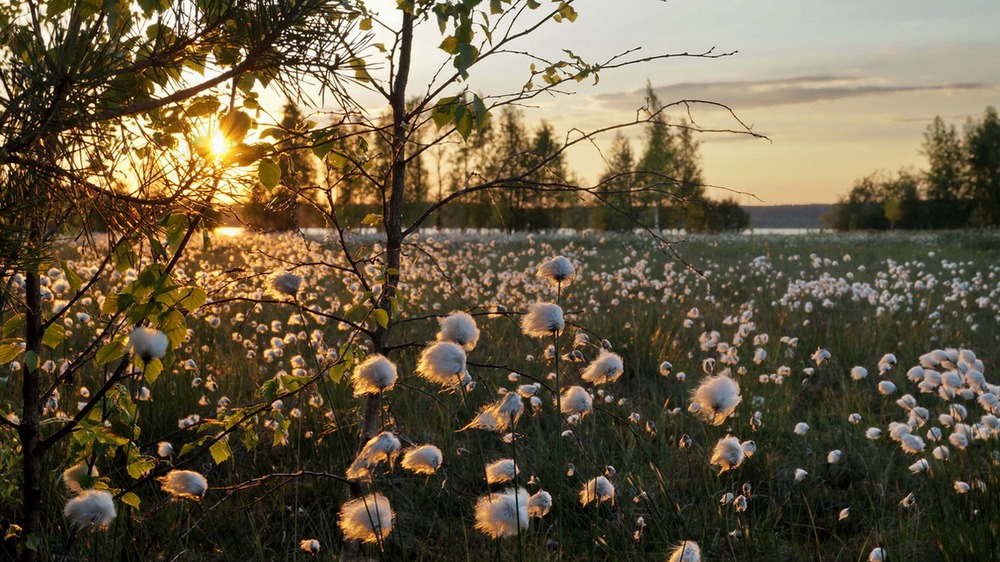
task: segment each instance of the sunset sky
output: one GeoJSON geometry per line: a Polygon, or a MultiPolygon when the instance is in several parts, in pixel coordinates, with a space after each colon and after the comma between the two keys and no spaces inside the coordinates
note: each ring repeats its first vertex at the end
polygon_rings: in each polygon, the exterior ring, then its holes
{"type": "MultiPolygon", "coordinates": [[[[713,60],[671,59],[605,73],[596,87],[589,80],[576,87],[576,96],[536,99],[525,113],[529,124],[545,118],[563,132],[574,126],[586,130],[631,119],[642,103],[647,79],[664,103],[691,97],[728,104],[756,132],[767,135],[771,142],[724,134],[701,137],[706,182],[757,195],[738,197],[742,204],[831,203],[848,190],[855,179],[874,171],[924,166],[919,150],[923,131],[936,114],[960,126],[969,117],[979,118],[988,105],[1000,105],[1000,3],[995,0],[924,1],[902,0],[862,1],[750,0],[581,0],[575,4],[580,15],[576,22],[551,25],[520,46],[525,50],[554,56],[565,47],[594,62],[636,46],[644,56],[667,52],[738,51],[734,56],[713,60]]],[[[472,89],[485,92],[510,91],[526,81],[526,61],[509,61],[472,77],[472,89]]],[[[594,182],[604,166],[594,148],[573,152],[570,166],[594,182]]],[[[736,126],[716,110],[694,107],[691,114],[703,127],[736,126]]],[[[435,68],[431,57],[420,57],[414,84],[435,68]]],[[[709,191],[710,196],[723,197],[723,191],[709,191]]]]}

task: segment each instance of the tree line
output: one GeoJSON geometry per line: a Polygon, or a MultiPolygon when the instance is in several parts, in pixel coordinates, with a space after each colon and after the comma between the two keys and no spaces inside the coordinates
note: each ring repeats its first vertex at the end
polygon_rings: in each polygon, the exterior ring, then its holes
{"type": "Polygon", "coordinates": [[[893,174],[879,171],[857,180],[851,190],[835,204],[826,219],[829,226],[838,230],[875,229],[931,229],[1000,226],[1000,117],[993,106],[986,109],[981,119],[968,119],[961,134],[953,124],[946,124],[940,116],[936,117],[924,132],[921,153],[927,157],[929,168],[924,171],[902,169],[893,174]]]}
{"type": "MultiPolygon", "coordinates": [[[[488,177],[499,189],[478,191],[460,199],[447,214],[438,213],[430,224],[439,228],[533,230],[561,228],[615,230],[642,228],[700,231],[740,230],[749,227],[749,214],[732,198],[717,202],[706,196],[696,130],[686,119],[670,122],[652,88],[647,86],[645,111],[650,115],[638,150],[624,134],[617,132],[607,155],[602,155],[605,168],[596,187],[585,192],[571,189],[584,183],[567,163],[562,141],[551,124],[544,119],[532,128],[519,108],[509,105],[486,117],[481,127],[459,142],[439,142],[433,122],[419,122],[409,132],[419,148],[407,157],[403,219],[413,221],[430,202],[438,201],[488,177]]],[[[249,188],[249,196],[235,212],[247,226],[265,230],[282,230],[323,223],[322,217],[312,216],[309,205],[301,205],[297,193],[316,183],[329,186],[344,224],[358,226],[374,220],[382,207],[378,185],[369,171],[384,169],[393,158],[384,128],[341,123],[342,134],[318,159],[316,151],[307,149],[297,132],[307,120],[293,103],[286,104],[281,126],[270,133],[287,146],[278,161],[281,172],[279,184],[269,188],[258,182],[249,188]]]]}

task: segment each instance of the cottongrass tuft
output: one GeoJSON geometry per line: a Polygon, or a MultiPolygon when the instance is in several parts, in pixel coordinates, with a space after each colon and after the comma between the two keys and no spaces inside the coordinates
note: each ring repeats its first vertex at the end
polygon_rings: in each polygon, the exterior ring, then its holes
{"type": "Polygon", "coordinates": [[[591,503],[600,503],[607,502],[614,503],[615,493],[615,487],[605,476],[598,476],[586,482],[579,493],[580,502],[583,507],[591,503]]]}
{"type": "Polygon", "coordinates": [[[529,309],[522,319],[521,326],[523,333],[531,337],[547,337],[560,332],[564,329],[565,325],[563,311],[559,305],[552,303],[536,302],[529,305],[529,309]]]}
{"type": "Polygon", "coordinates": [[[368,543],[374,543],[384,540],[392,531],[394,515],[388,497],[377,493],[363,496],[346,502],[341,508],[339,520],[339,525],[346,540],[358,540],[368,543]]]}
{"type": "Polygon", "coordinates": [[[380,353],[368,357],[362,363],[355,367],[351,381],[355,397],[367,394],[376,394],[392,389],[398,377],[396,365],[380,353]]]}
{"type": "Polygon", "coordinates": [[[475,320],[470,314],[460,311],[455,311],[445,318],[440,320],[440,330],[437,334],[437,341],[449,341],[458,344],[467,351],[471,351],[476,347],[480,335],[480,331],[477,326],[475,320]]]}
{"type": "Polygon", "coordinates": [[[131,331],[129,338],[129,345],[135,355],[140,357],[144,363],[148,363],[163,356],[169,344],[169,340],[166,335],[162,331],[141,326],[138,326],[131,331]]]}
{"type": "Polygon", "coordinates": [[[300,549],[305,552],[313,555],[317,554],[320,550],[320,542],[315,539],[305,539],[300,542],[300,549]]]}
{"type": "Polygon", "coordinates": [[[726,437],[720,439],[714,447],[712,456],[710,460],[710,464],[720,466],[720,474],[732,469],[738,468],[745,458],[745,453],[738,438],[728,434],[726,437]]]}
{"type": "Polygon", "coordinates": [[[303,279],[300,275],[287,272],[282,273],[275,273],[268,277],[265,286],[267,295],[277,298],[285,296],[295,297],[300,289],[303,279]]]}
{"type": "Polygon", "coordinates": [[[85,488],[89,488],[92,486],[86,486],[84,480],[90,480],[99,477],[99,472],[95,466],[87,467],[87,463],[79,463],[66,469],[62,475],[62,479],[68,491],[74,495],[81,493],[85,488]]]}
{"type": "Polygon", "coordinates": [[[567,258],[563,256],[556,256],[544,262],[538,267],[537,276],[541,278],[547,279],[552,282],[558,284],[571,280],[575,274],[575,268],[572,262],[567,258]]]}
{"type": "Polygon", "coordinates": [[[692,394],[692,405],[697,403],[698,407],[693,411],[699,418],[713,425],[721,425],[729,415],[731,415],[741,400],[739,384],[735,380],[722,374],[715,376],[706,377],[699,386],[692,394]]]}
{"type": "Polygon", "coordinates": [[[172,470],[160,479],[162,490],[170,494],[177,499],[190,499],[196,501],[200,501],[208,489],[207,479],[198,472],[183,470],[172,470]]]}
{"type": "Polygon", "coordinates": [[[512,480],[519,473],[519,469],[512,459],[500,459],[489,464],[485,467],[487,483],[491,485],[506,482],[512,480]]]}
{"type": "Polygon", "coordinates": [[[504,432],[511,428],[518,420],[524,409],[524,404],[520,394],[516,392],[508,392],[499,400],[483,407],[473,420],[462,429],[481,429],[489,431],[504,432]]]}
{"type": "Polygon", "coordinates": [[[582,372],[582,379],[595,385],[607,384],[616,382],[623,372],[623,363],[622,359],[618,354],[601,349],[597,358],[582,372]]]}
{"type": "Polygon", "coordinates": [[[885,549],[880,547],[875,547],[869,554],[868,558],[868,562],[884,562],[886,557],[886,553],[885,549]]]}
{"type": "Polygon", "coordinates": [[[400,465],[405,469],[418,474],[434,474],[442,464],[443,460],[443,455],[440,449],[433,445],[427,444],[408,449],[404,454],[400,465]]]}
{"type": "Polygon", "coordinates": [[[494,539],[505,537],[516,536],[520,530],[525,530],[528,526],[528,507],[529,499],[527,491],[523,488],[511,488],[500,493],[491,493],[478,499],[475,509],[476,528],[488,536],[494,539]]]}
{"type": "Polygon", "coordinates": [[[379,463],[385,461],[391,463],[398,453],[401,446],[399,439],[392,432],[382,432],[369,440],[365,445],[347,470],[346,475],[349,480],[371,479],[371,470],[379,463]]]}
{"type": "Polygon", "coordinates": [[[570,415],[578,415],[582,417],[591,412],[593,408],[593,400],[591,396],[583,387],[577,386],[570,386],[563,391],[561,395],[561,410],[563,414],[570,415]]]}
{"type": "Polygon", "coordinates": [[[86,490],[67,502],[64,508],[64,516],[71,520],[77,527],[95,530],[107,528],[116,516],[116,512],[111,494],[103,490],[86,490]]]}
{"type": "Polygon", "coordinates": [[[701,562],[701,553],[699,545],[693,541],[687,540],[682,542],[674,549],[667,562],[701,562]]]}
{"type": "Polygon", "coordinates": [[[527,508],[529,517],[536,518],[544,517],[548,513],[552,506],[553,502],[552,496],[548,491],[540,490],[528,498],[528,504],[527,508]]]}
{"type": "Polygon", "coordinates": [[[419,358],[416,369],[417,374],[431,382],[447,388],[454,388],[462,382],[463,377],[467,374],[465,350],[457,344],[450,342],[436,342],[423,349],[419,358]]]}

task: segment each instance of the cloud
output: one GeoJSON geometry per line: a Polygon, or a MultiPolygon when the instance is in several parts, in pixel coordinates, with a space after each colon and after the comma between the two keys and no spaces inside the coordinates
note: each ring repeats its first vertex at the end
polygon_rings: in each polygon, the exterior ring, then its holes
{"type": "MultiPolygon", "coordinates": [[[[925,92],[945,92],[988,89],[996,86],[984,83],[957,83],[922,85],[894,85],[878,79],[827,75],[815,75],[769,80],[719,82],[689,82],[653,87],[661,102],[669,104],[677,100],[710,100],[743,110],[751,108],[769,107],[872,96],[882,96],[900,93],[925,92]]],[[[597,101],[619,107],[634,107],[645,98],[645,90],[596,95],[597,101]]]]}

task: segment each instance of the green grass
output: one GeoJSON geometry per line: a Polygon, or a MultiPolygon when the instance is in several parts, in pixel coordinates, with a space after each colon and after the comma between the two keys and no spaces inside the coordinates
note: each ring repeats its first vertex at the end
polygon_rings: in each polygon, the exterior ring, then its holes
{"type": "MultiPolygon", "coordinates": [[[[420,241],[426,252],[408,251],[402,317],[417,319],[397,326],[392,336],[402,384],[385,396],[382,422],[409,443],[433,443],[444,451],[445,467],[430,477],[383,469],[367,488],[388,496],[397,515],[393,531],[381,545],[362,545],[362,555],[389,560],[569,559],[663,560],[680,540],[697,541],[706,560],[866,560],[872,547],[884,546],[891,560],[990,560],[1000,536],[1000,482],[996,467],[997,432],[940,462],[930,452],[906,454],[888,436],[888,423],[907,419],[895,400],[908,391],[930,412],[931,420],[916,435],[935,425],[948,404],[935,395],[919,393],[904,375],[929,350],[952,347],[974,350],[990,383],[1000,356],[1000,237],[994,234],[752,236],[693,237],[674,247],[703,277],[661,252],[645,237],[589,233],[585,236],[438,236],[420,241]],[[476,430],[457,431],[503,387],[512,390],[511,370],[542,381],[555,366],[543,356],[548,343],[521,335],[517,316],[476,316],[483,336],[468,358],[476,387],[467,393],[442,393],[412,373],[420,343],[434,339],[436,316],[458,309],[484,313],[496,302],[517,313],[534,300],[555,300],[555,289],[533,276],[539,262],[560,253],[576,262],[579,276],[560,296],[571,325],[560,339],[560,352],[570,351],[575,333],[584,331],[592,344],[581,349],[589,361],[603,338],[624,358],[625,374],[595,398],[595,412],[573,427],[575,438],[559,437],[550,393],[542,389],[543,412],[526,412],[515,429],[520,485],[533,476],[557,498],[552,512],[517,537],[493,541],[473,528],[475,499],[487,493],[483,464],[512,454],[498,435],[476,430]],[[691,392],[702,378],[702,360],[720,353],[700,346],[699,335],[714,330],[730,345],[744,313],[755,326],[738,349],[739,363],[729,366],[740,383],[742,402],[722,426],[708,426],[687,411],[691,392]],[[734,471],[721,474],[708,462],[716,441],[729,434],[757,443],[757,453],[734,471]],[[610,464],[617,497],[613,505],[579,506],[578,489],[610,464]],[[727,491],[737,495],[745,482],[753,488],[744,513],[718,501],[727,491]],[[895,353],[899,365],[880,378],[876,364],[885,353],[895,353]],[[832,352],[831,361],[817,367],[809,357],[820,346],[832,352]],[[952,489],[956,479],[986,487],[960,496],[952,489]],[[886,378],[900,389],[891,398],[879,395],[875,386],[886,378]],[[920,457],[929,460],[930,472],[912,475],[908,467],[920,457]],[[853,382],[848,373],[855,364],[868,368],[868,378],[853,382]],[[882,427],[887,435],[875,442],[863,436],[869,426],[882,427]],[[905,510],[898,503],[912,491],[917,506],[905,510]],[[760,378],[790,369],[782,384],[760,378]],[[825,462],[831,449],[844,451],[840,463],[825,462]],[[748,421],[759,410],[764,424],[755,432],[748,421]],[[675,367],[668,378],[657,372],[664,359],[675,367]],[[798,421],[812,427],[804,437],[792,433],[798,421]],[[752,362],[756,346],[768,352],[762,364],[752,362]],[[809,471],[803,482],[793,481],[796,467],[809,471]],[[687,450],[677,447],[682,434],[694,440],[687,450]],[[799,338],[795,348],[779,341],[782,336],[799,338]],[[815,292],[790,295],[790,284],[815,292]],[[855,411],[863,416],[860,425],[847,422],[855,411]],[[683,325],[693,306],[701,315],[683,325]],[[638,517],[647,525],[635,541],[638,517]],[[753,345],[759,334],[768,334],[767,344],[753,345]]],[[[171,501],[152,480],[134,490],[143,502],[138,512],[118,503],[119,516],[107,531],[72,533],[60,513],[67,496],[57,476],[72,461],[50,456],[44,550],[83,559],[285,560],[312,558],[297,549],[301,539],[316,538],[322,543],[321,560],[340,556],[339,506],[349,497],[346,485],[329,475],[342,476],[356,453],[362,400],[352,397],[349,381],[323,378],[284,402],[283,412],[264,412],[228,440],[233,457],[217,466],[206,452],[185,467],[205,474],[212,488],[201,503],[171,501]],[[284,437],[265,426],[271,420],[290,422],[284,437]],[[244,446],[244,433],[259,438],[255,447],[244,446]],[[302,470],[308,475],[263,477],[302,470]]],[[[316,355],[347,343],[352,331],[305,314],[305,325],[288,325],[300,316],[293,305],[234,301],[196,311],[189,320],[191,335],[173,368],[151,386],[152,401],[138,403],[143,452],[151,453],[162,438],[179,450],[200,436],[197,428],[178,430],[177,420],[195,412],[204,420],[221,417],[214,405],[225,395],[235,407],[261,402],[257,389],[301,354],[309,375],[323,372],[316,355]],[[286,343],[281,358],[264,360],[271,338],[318,330],[325,345],[286,343]],[[195,376],[217,381],[217,391],[191,385],[195,376]],[[198,365],[193,372],[180,367],[189,358],[198,365]]],[[[250,235],[190,253],[183,272],[208,290],[212,299],[259,298],[264,276],[283,260],[339,263],[334,252],[293,237],[250,235]]],[[[306,278],[298,303],[342,313],[357,297],[339,270],[309,265],[295,270],[306,278]]],[[[96,388],[101,372],[95,367],[62,391],[61,410],[72,414],[80,386],[96,388]]],[[[131,485],[121,458],[99,458],[100,473],[115,489],[131,485]]],[[[15,373],[0,389],[0,407],[16,408],[15,373]]],[[[581,365],[560,362],[563,384],[578,384],[581,365]]],[[[83,322],[65,345],[81,345],[95,327],[83,322]]],[[[986,413],[973,401],[957,400],[968,408],[970,425],[986,413]]],[[[8,458],[13,439],[0,432],[1,458],[8,458]]],[[[7,488],[1,511],[12,514],[14,492],[7,488]]],[[[187,460],[175,454],[157,469],[187,460]]],[[[119,281],[108,280],[101,289],[109,294],[119,281]]],[[[359,240],[362,253],[379,253],[359,240]]],[[[75,267],[90,265],[78,255],[75,267]]]]}

